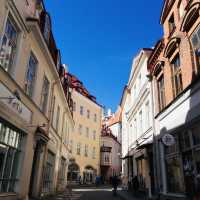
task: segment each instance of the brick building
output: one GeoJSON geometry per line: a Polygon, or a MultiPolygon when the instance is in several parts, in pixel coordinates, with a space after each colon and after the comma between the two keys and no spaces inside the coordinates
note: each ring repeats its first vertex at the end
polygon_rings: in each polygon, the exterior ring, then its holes
{"type": "Polygon", "coordinates": [[[164,32],[163,38],[157,42],[148,62],[148,67],[152,77],[152,82],[154,90],[155,104],[155,120],[156,138],[155,142],[157,157],[156,173],[155,176],[157,190],[164,199],[185,199],[189,196],[195,195],[195,188],[197,184],[200,173],[200,85],[199,79],[200,65],[200,2],[196,0],[165,0],[163,7],[160,22],[162,24],[164,32]]]}

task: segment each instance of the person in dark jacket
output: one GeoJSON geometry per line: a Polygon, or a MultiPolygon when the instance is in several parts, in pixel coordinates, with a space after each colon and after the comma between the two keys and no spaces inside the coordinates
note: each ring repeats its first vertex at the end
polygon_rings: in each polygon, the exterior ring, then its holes
{"type": "Polygon", "coordinates": [[[114,189],[113,192],[113,193],[115,197],[117,193],[115,192],[117,192],[117,188],[119,184],[119,180],[117,176],[116,175],[112,177],[112,185],[114,189]]]}

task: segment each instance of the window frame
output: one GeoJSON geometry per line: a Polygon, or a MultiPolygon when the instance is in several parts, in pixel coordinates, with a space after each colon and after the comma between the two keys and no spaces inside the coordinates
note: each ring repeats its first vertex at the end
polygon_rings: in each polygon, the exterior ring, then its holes
{"type": "Polygon", "coordinates": [[[174,54],[176,55],[174,55],[170,58],[171,74],[172,86],[173,94],[174,98],[178,96],[183,90],[183,81],[182,77],[181,60],[180,53],[179,51],[174,54]],[[178,57],[179,59],[179,63],[178,68],[175,64],[175,61],[178,57]]]}
{"type": "Polygon", "coordinates": [[[47,110],[48,106],[48,104],[47,106],[49,99],[50,86],[50,82],[46,75],[44,75],[43,80],[42,89],[41,93],[40,108],[43,113],[46,113],[48,109],[47,110]],[[46,99],[43,103],[43,99],[44,95],[43,97],[44,91],[43,93],[44,85],[45,81],[47,81],[48,85],[48,93],[44,93],[48,95],[44,96],[46,97],[46,99]]]}
{"type": "Polygon", "coordinates": [[[28,60],[26,74],[25,79],[24,83],[25,82],[24,86],[25,92],[29,97],[33,98],[34,96],[36,83],[37,77],[37,75],[39,63],[37,58],[33,52],[34,51],[30,51],[29,58],[28,60]],[[35,59],[36,63],[35,68],[35,73],[33,83],[32,90],[31,94],[28,94],[26,90],[27,78],[29,70],[29,65],[31,56],[35,59]]]}
{"type": "Polygon", "coordinates": [[[6,71],[5,67],[4,67],[0,65],[1,68],[8,73],[11,74],[12,71],[18,55],[18,51],[17,51],[19,47],[21,33],[21,29],[20,29],[18,24],[17,22],[10,11],[11,10],[9,10],[6,17],[5,17],[3,29],[2,34],[4,36],[0,37],[0,54],[1,52],[3,41],[3,39],[6,33],[6,29],[8,21],[9,20],[11,25],[13,26],[16,32],[16,43],[15,52],[12,59],[12,63],[11,65],[9,61],[9,65],[7,70],[6,71]]]}

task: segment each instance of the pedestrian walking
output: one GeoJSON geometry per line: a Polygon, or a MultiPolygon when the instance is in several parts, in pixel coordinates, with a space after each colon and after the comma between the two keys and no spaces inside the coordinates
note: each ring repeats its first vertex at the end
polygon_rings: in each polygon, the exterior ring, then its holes
{"type": "Polygon", "coordinates": [[[113,191],[113,195],[116,196],[117,194],[117,188],[119,184],[119,180],[117,176],[116,175],[112,177],[112,181],[113,191]]]}

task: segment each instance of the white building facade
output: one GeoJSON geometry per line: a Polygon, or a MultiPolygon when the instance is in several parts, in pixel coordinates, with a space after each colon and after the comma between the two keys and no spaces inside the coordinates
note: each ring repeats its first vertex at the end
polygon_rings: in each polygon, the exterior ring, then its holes
{"type": "Polygon", "coordinates": [[[139,188],[142,192],[146,192],[146,193],[150,198],[154,189],[153,160],[153,137],[154,133],[153,118],[153,106],[152,99],[153,99],[151,83],[148,79],[148,74],[147,65],[148,59],[152,51],[151,49],[143,49],[134,59],[131,72],[128,83],[123,95],[121,103],[122,109],[122,146],[123,168],[123,176],[126,183],[131,187],[131,182],[133,177],[137,176],[139,183],[139,188]]]}

